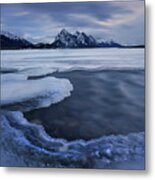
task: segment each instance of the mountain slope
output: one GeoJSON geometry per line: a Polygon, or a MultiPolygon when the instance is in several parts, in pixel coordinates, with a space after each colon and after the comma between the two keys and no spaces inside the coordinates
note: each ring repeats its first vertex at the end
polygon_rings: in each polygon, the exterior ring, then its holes
{"type": "Polygon", "coordinates": [[[19,49],[31,47],[34,45],[32,43],[24,39],[19,37],[7,32],[1,32],[0,35],[0,45],[1,49],[19,49]]]}
{"type": "Polygon", "coordinates": [[[55,37],[54,43],[53,41],[52,46],[54,48],[87,48],[104,47],[121,47],[121,45],[112,41],[110,42],[98,42],[93,36],[89,35],[89,36],[84,33],[85,32],[78,32],[77,30],[75,34],[72,34],[70,33],[64,29],[55,37]]]}

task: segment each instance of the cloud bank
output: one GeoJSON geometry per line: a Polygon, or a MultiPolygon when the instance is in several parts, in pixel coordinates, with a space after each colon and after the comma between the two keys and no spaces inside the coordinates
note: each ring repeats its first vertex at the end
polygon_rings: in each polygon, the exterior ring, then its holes
{"type": "Polygon", "coordinates": [[[34,42],[38,42],[42,41],[47,42],[51,42],[55,36],[62,28],[66,28],[68,30],[72,32],[77,30],[86,32],[86,33],[94,35],[97,38],[103,40],[103,39],[108,40],[112,39],[120,43],[127,44],[144,44],[144,2],[138,0],[136,1],[115,1],[85,2],[47,3],[7,4],[1,4],[1,24],[2,30],[9,31],[16,34],[24,37],[34,42]]]}

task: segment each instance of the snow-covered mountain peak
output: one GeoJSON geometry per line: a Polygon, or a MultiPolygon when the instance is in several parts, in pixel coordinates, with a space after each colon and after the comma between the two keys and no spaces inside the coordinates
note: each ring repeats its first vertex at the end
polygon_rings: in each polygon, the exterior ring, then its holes
{"type": "Polygon", "coordinates": [[[13,34],[6,31],[2,31],[1,30],[0,35],[3,35],[11,39],[16,40],[23,39],[18,37],[18,36],[13,35],[13,34]]]}
{"type": "Polygon", "coordinates": [[[55,38],[55,41],[61,40],[62,41],[66,41],[66,37],[67,39],[69,35],[70,37],[70,33],[66,30],[64,29],[60,31],[60,34],[59,32],[55,38]]]}
{"type": "Polygon", "coordinates": [[[32,46],[32,43],[26,40],[25,39],[12,34],[13,33],[10,33],[6,31],[2,31],[0,32],[1,40],[1,48],[4,49],[18,49],[32,46]]]}
{"type": "Polygon", "coordinates": [[[70,34],[69,33],[66,29],[62,29],[59,34],[66,35],[70,34]]]}
{"type": "Polygon", "coordinates": [[[83,32],[76,31],[75,33],[70,33],[65,29],[61,30],[58,34],[55,39],[54,45],[59,46],[57,47],[62,47],[67,48],[67,47],[71,48],[76,47],[92,47],[96,46],[97,43],[94,37],[90,36],[87,35],[83,32]]]}
{"type": "Polygon", "coordinates": [[[76,31],[75,34],[77,36],[81,33],[78,31],[76,31]]]}

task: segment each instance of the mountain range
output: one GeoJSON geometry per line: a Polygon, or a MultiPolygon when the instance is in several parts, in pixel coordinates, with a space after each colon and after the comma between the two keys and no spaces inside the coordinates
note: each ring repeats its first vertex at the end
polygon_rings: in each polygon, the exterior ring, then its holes
{"type": "Polygon", "coordinates": [[[52,43],[52,47],[57,48],[88,48],[105,47],[121,47],[121,45],[117,43],[110,41],[112,42],[98,42],[93,36],[85,34],[86,33],[77,31],[73,34],[69,33],[67,30],[63,29],[55,38],[54,42],[52,43]]]}
{"type": "Polygon", "coordinates": [[[100,42],[96,40],[93,36],[89,35],[85,34],[87,33],[77,31],[73,34],[74,33],[69,33],[67,30],[63,29],[57,35],[52,43],[39,43],[35,44],[25,39],[4,31],[0,33],[1,50],[2,49],[28,49],[26,48],[35,49],[45,49],[50,48],[54,49],[59,48],[65,49],[63,48],[102,48],[119,47],[117,48],[124,47],[122,45],[113,41],[107,42],[108,41],[103,42],[105,41],[100,42]]]}

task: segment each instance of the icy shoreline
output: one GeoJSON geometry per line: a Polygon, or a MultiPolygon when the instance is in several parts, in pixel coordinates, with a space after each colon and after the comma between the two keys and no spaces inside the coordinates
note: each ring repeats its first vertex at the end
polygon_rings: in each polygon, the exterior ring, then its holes
{"type": "MultiPolygon", "coordinates": [[[[17,111],[1,110],[0,120],[1,134],[0,146],[1,158],[1,166],[38,167],[52,167],[59,168],[57,167],[70,168],[109,168],[110,164],[116,163],[140,161],[144,164],[144,132],[137,133],[133,133],[126,135],[115,135],[103,136],[99,138],[87,141],[81,140],[68,141],[60,138],[53,138],[47,135],[43,127],[43,126],[30,123],[24,117],[22,111],[26,111],[42,107],[46,107],[51,104],[56,103],[62,100],[66,97],[70,96],[70,92],[74,89],[69,80],[51,77],[47,77],[42,79],[31,80],[27,80],[27,77],[19,75],[12,76],[8,75],[2,79],[3,84],[2,89],[2,106],[13,104],[14,106],[17,102],[18,106],[14,108],[19,110],[17,111]],[[18,89],[27,89],[31,86],[30,90],[18,92],[18,89]],[[17,93],[12,95],[12,91],[17,93]],[[36,86],[38,88],[31,88],[36,86]]],[[[139,168],[144,170],[144,165],[139,168]]]]}
{"type": "Polygon", "coordinates": [[[113,162],[122,162],[130,160],[136,160],[144,158],[144,132],[138,133],[132,133],[126,136],[120,135],[115,136],[113,135],[109,136],[105,136],[100,138],[88,141],[80,140],[73,141],[69,142],[63,139],[57,139],[49,137],[45,132],[42,126],[37,125],[29,123],[23,116],[24,115],[20,112],[1,111],[1,136],[3,137],[0,142],[1,146],[1,166],[10,166],[45,167],[51,167],[90,168],[96,168],[96,164],[99,162],[102,163],[103,168],[109,164],[113,162]]]}

